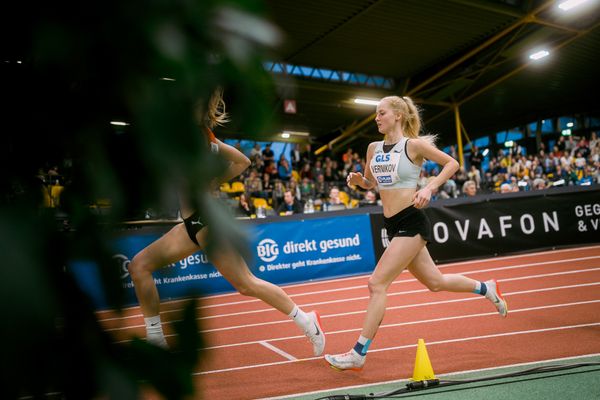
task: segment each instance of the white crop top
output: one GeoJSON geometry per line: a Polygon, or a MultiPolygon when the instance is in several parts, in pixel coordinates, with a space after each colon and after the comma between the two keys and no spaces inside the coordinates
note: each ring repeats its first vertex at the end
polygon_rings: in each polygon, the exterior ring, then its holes
{"type": "Polygon", "coordinates": [[[379,190],[385,190],[403,188],[416,188],[420,173],[421,167],[413,163],[408,156],[406,152],[407,137],[403,137],[388,153],[384,152],[383,147],[383,141],[376,143],[375,150],[369,166],[372,174],[376,179],[379,190]]]}

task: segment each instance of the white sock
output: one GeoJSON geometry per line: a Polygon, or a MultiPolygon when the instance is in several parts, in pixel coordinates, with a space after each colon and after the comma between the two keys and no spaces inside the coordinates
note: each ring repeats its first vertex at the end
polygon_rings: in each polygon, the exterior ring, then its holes
{"type": "Polygon", "coordinates": [[[162,328],[160,317],[159,315],[147,318],[144,318],[145,323],[146,327],[146,338],[147,342],[154,344],[160,347],[166,348],[167,344],[162,328]]]}
{"type": "Polygon", "coordinates": [[[307,314],[303,311],[296,305],[294,305],[294,307],[289,315],[290,319],[291,317],[295,323],[298,327],[304,331],[306,331],[310,326],[310,320],[307,314]]]}

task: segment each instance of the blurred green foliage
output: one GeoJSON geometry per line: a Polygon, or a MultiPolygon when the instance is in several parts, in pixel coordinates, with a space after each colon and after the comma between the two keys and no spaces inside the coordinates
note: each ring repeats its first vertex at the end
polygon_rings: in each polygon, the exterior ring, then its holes
{"type": "Polygon", "coordinates": [[[111,263],[110,239],[112,226],[150,206],[167,206],[172,195],[184,181],[191,186],[191,200],[209,210],[209,218],[220,220],[211,234],[216,237],[235,227],[228,216],[205,195],[207,182],[224,167],[205,150],[202,133],[194,117],[197,105],[207,98],[217,85],[224,87],[237,128],[247,137],[266,128],[271,114],[272,83],[261,65],[266,54],[279,40],[277,30],[263,19],[261,2],[250,0],[223,1],[107,0],[100,2],[13,2],[4,6],[0,21],[2,52],[0,70],[3,123],[0,141],[0,166],[4,177],[0,190],[0,310],[2,315],[0,390],[2,399],[58,393],[58,397],[82,399],[104,396],[112,398],[137,398],[142,383],[160,391],[166,398],[201,397],[194,390],[190,373],[197,364],[197,348],[201,346],[193,301],[186,307],[176,328],[178,345],[173,352],[165,352],[139,340],[126,345],[116,345],[98,325],[92,305],[64,268],[75,259],[92,259],[100,266],[102,285],[111,306],[121,308],[122,295],[118,271],[111,263]],[[37,169],[47,163],[57,164],[66,158],[72,161],[72,178],[63,196],[63,207],[71,227],[65,231],[51,210],[41,208],[41,183],[36,177],[37,169]],[[111,213],[99,217],[88,206],[101,197],[112,200],[111,213]],[[116,119],[130,124],[118,130],[108,123],[116,119]]]}

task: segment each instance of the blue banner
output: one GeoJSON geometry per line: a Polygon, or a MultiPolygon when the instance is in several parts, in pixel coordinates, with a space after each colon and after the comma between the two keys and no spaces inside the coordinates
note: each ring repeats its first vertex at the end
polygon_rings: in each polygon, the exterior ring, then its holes
{"type": "MultiPolygon", "coordinates": [[[[371,272],[375,265],[374,251],[368,214],[343,216],[339,215],[326,218],[308,219],[247,224],[253,258],[249,266],[253,273],[260,278],[278,284],[284,284],[371,272]]],[[[157,270],[153,275],[161,300],[175,299],[184,297],[228,292],[234,290],[211,263],[203,252],[199,251],[186,258],[157,270]]],[[[139,251],[160,237],[166,231],[153,229],[153,233],[143,233],[143,228],[115,239],[114,243],[115,253],[113,257],[117,264],[128,304],[137,304],[134,286],[128,271],[129,262],[139,251]]],[[[106,308],[107,304],[100,288],[98,267],[89,262],[76,262],[69,267],[82,289],[89,294],[98,308],[106,308]]]]}
{"type": "Polygon", "coordinates": [[[374,269],[375,263],[369,216],[365,214],[360,215],[338,216],[332,218],[270,223],[254,226],[256,239],[252,242],[256,257],[252,269],[256,276],[273,283],[285,283],[303,281],[370,272],[374,269]]]}

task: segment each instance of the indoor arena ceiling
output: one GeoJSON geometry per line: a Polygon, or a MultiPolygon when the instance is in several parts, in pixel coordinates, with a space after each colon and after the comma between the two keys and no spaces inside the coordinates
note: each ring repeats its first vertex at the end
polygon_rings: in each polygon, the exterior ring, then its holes
{"type": "Polygon", "coordinates": [[[443,144],[456,143],[455,112],[457,108],[468,138],[474,138],[543,118],[598,110],[600,105],[598,72],[600,68],[600,1],[590,0],[588,4],[568,13],[558,8],[560,1],[505,0],[266,0],[267,15],[284,33],[285,39],[274,62],[276,66],[304,66],[392,79],[391,88],[381,88],[341,82],[320,76],[316,79],[275,72],[280,103],[277,108],[282,130],[308,131],[316,143],[331,143],[334,148],[345,146],[358,147],[375,138],[374,107],[356,105],[351,102],[355,97],[377,98],[391,94],[410,95],[421,105],[426,129],[439,135],[443,144]],[[546,48],[551,55],[536,62],[527,58],[531,51],[546,48]],[[296,114],[284,113],[285,99],[296,100],[296,114]]]}

